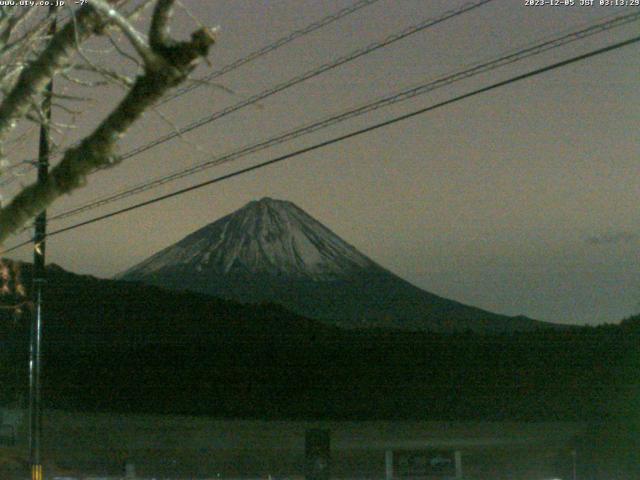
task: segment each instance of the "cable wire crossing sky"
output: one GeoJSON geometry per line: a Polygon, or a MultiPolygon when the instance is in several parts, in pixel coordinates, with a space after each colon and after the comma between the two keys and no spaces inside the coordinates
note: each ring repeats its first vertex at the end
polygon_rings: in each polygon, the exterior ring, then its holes
{"type": "MultiPolygon", "coordinates": [[[[193,0],[173,19],[175,36],[192,31],[194,18],[206,25],[221,25],[208,65],[200,66],[193,76],[202,80],[171,93],[135,127],[120,145],[121,166],[94,174],[86,186],[54,205],[49,214],[56,224],[47,247],[48,259],[72,271],[108,278],[255,199],[267,196],[295,203],[381,265],[429,292],[497,313],[575,324],[615,322],[640,311],[640,271],[637,264],[640,235],[637,119],[640,115],[637,75],[640,64],[637,36],[640,7],[581,4],[533,7],[521,2],[408,1],[399,3],[388,0],[247,2],[193,0]]],[[[101,98],[60,144],[73,145],[92,121],[112,109],[118,94],[101,98]]],[[[3,197],[9,198],[33,179],[34,171],[24,163],[1,178],[3,197]]],[[[126,70],[120,55],[105,55],[105,64],[126,70]]],[[[34,147],[24,146],[10,154],[34,159],[34,147]]],[[[33,233],[27,231],[5,246],[28,243],[33,233]]],[[[29,260],[31,253],[28,248],[11,251],[13,258],[29,260]]],[[[53,115],[66,115],[54,106],[53,115]]]]}

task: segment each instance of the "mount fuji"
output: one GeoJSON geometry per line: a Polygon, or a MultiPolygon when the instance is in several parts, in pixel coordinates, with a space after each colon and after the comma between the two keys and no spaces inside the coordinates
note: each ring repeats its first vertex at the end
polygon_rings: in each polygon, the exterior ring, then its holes
{"type": "Polygon", "coordinates": [[[346,328],[377,328],[428,331],[451,331],[504,332],[533,330],[553,325],[523,317],[507,317],[449,300],[418,288],[384,268],[357,250],[293,203],[269,198],[249,203],[238,210],[198,230],[119,275],[118,279],[145,283],[171,289],[190,290],[248,303],[278,303],[299,314],[346,328]]]}

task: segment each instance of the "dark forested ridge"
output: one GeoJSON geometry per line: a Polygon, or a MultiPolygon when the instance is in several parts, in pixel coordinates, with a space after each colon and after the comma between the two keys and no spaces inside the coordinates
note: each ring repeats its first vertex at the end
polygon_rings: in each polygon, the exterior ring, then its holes
{"type": "MultiPolygon", "coordinates": [[[[52,266],[47,289],[44,342],[44,398],[48,407],[93,411],[145,412],[197,414],[225,417],[373,419],[384,418],[518,420],[588,420],[627,416],[630,402],[638,394],[640,322],[637,316],[619,324],[599,327],[487,335],[473,333],[439,334],[390,331],[343,331],[291,313],[275,305],[244,305],[190,293],[177,293],[147,286],[78,276],[52,266]]],[[[5,310],[0,322],[2,402],[10,402],[26,391],[27,328],[30,312],[27,308],[19,318],[5,310]]],[[[29,283],[29,269],[25,266],[23,282],[29,283]]]]}
{"type": "Polygon", "coordinates": [[[246,303],[274,302],[300,315],[324,321],[329,324],[349,329],[393,328],[397,330],[431,332],[473,331],[479,333],[497,333],[568,327],[520,316],[506,316],[461,303],[418,288],[370,259],[292,202],[267,198],[253,201],[236,211],[190,234],[121,274],[118,278],[176,290],[188,290],[246,303]]]}

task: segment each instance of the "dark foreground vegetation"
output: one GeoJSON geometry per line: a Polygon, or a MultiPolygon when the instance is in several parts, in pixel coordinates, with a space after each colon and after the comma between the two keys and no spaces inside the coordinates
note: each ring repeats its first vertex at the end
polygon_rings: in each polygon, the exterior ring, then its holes
{"type": "MultiPolygon", "coordinates": [[[[173,293],[158,288],[79,276],[52,266],[45,301],[44,360],[44,397],[49,407],[106,411],[201,414],[228,417],[306,418],[310,417],[517,420],[602,420],[626,416],[630,400],[637,397],[640,372],[640,317],[630,318],[619,325],[507,334],[481,335],[469,332],[438,334],[380,331],[345,331],[294,315],[275,305],[244,305],[190,293],[173,293]]],[[[20,317],[5,309],[0,325],[2,401],[25,397],[29,312],[27,307],[20,317]]],[[[29,269],[23,269],[23,284],[29,285],[29,269]]]]}
{"type": "Polygon", "coordinates": [[[214,415],[225,417],[310,418],[320,417],[366,419],[396,418],[470,420],[601,420],[623,415],[626,403],[638,386],[631,358],[639,340],[621,332],[588,332],[523,336],[496,337],[390,334],[274,334],[279,324],[258,334],[239,336],[236,329],[174,345],[150,344],[138,347],[102,345],[75,350],[49,347],[45,375],[45,396],[52,407],[78,409],[214,415]]]}
{"type": "MultiPolygon", "coordinates": [[[[244,305],[189,293],[173,293],[157,288],[77,276],[55,267],[49,270],[44,337],[44,396],[46,408],[131,413],[192,414],[230,418],[295,419],[389,419],[515,421],[583,421],[591,425],[588,435],[575,441],[581,451],[593,450],[592,459],[601,454],[603,442],[616,451],[616,465],[638,460],[637,448],[625,447],[637,441],[640,410],[640,316],[628,319],[617,325],[508,334],[481,335],[469,332],[437,334],[382,331],[344,331],[290,313],[276,305],[244,305]]],[[[6,404],[26,399],[29,308],[18,317],[6,309],[0,322],[0,400],[6,404]]]]}

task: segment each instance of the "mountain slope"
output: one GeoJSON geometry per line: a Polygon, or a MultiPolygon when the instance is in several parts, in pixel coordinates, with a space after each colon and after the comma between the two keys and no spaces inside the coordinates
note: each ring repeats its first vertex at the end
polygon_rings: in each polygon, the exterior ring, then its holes
{"type": "MultiPolygon", "coordinates": [[[[52,263],[47,268],[47,284],[44,295],[47,349],[92,349],[102,345],[109,349],[130,348],[151,345],[193,345],[208,344],[212,338],[245,337],[250,339],[275,332],[297,336],[317,335],[336,330],[317,321],[298,316],[275,304],[252,305],[239,303],[192,292],[178,292],[147,285],[95,278],[94,276],[73,274],[52,263]]],[[[0,309],[0,346],[7,331],[27,333],[28,322],[23,319],[30,315],[30,308],[23,308],[22,315],[15,319],[11,309],[0,309]]],[[[4,264],[17,265],[26,291],[30,294],[33,268],[31,264],[4,260],[4,264]]],[[[18,303],[3,295],[0,299],[5,304],[18,303]]]]}
{"type": "Polygon", "coordinates": [[[374,262],[291,202],[266,198],[250,203],[237,211],[195,232],[123,273],[118,278],[130,281],[137,281],[174,289],[186,289],[244,302],[276,302],[302,315],[350,328],[392,328],[441,331],[502,331],[531,330],[548,324],[521,317],[506,317],[443,298],[417,288],[374,262]]]}
{"type": "Polygon", "coordinates": [[[142,277],[181,265],[198,272],[209,270],[224,274],[248,273],[281,276],[318,281],[334,280],[364,269],[379,268],[376,264],[292,203],[265,198],[260,201],[251,202],[236,212],[195,232],[173,246],[165,249],[124,273],[121,278],[142,277]]]}

